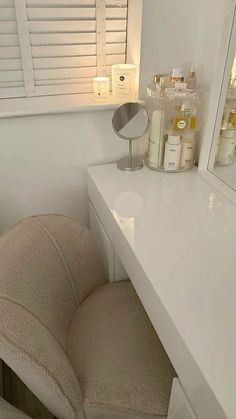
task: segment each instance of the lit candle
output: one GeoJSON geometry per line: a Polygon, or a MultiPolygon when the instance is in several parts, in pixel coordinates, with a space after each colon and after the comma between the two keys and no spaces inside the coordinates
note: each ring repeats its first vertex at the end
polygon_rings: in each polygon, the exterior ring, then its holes
{"type": "Polygon", "coordinates": [[[109,99],[109,77],[94,77],[93,80],[93,85],[94,99],[98,101],[105,101],[109,99]]]}

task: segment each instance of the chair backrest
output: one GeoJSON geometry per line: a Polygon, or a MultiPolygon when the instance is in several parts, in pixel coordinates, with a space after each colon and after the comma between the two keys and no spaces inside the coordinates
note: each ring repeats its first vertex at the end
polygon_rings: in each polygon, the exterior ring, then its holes
{"type": "Polygon", "coordinates": [[[1,398],[0,399],[0,419],[30,419],[30,417],[17,409],[11,405],[1,398]]]}
{"type": "Polygon", "coordinates": [[[65,352],[67,333],[74,314],[80,303],[98,287],[104,284],[105,278],[100,257],[88,230],[78,222],[70,218],[57,215],[34,216],[19,222],[0,237],[0,356],[16,373],[53,414],[60,419],[69,419],[76,418],[76,412],[81,411],[82,397],[78,381],[65,352]]]}

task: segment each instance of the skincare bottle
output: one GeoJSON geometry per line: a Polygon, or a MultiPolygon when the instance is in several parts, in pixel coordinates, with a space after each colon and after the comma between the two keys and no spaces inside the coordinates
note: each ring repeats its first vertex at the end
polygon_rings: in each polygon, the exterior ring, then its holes
{"type": "Polygon", "coordinates": [[[180,135],[175,135],[169,134],[168,137],[165,147],[164,166],[165,170],[170,171],[175,171],[179,169],[181,150],[181,144],[180,139],[181,139],[180,135]]]}
{"type": "Polygon", "coordinates": [[[172,76],[171,77],[171,81],[174,88],[175,83],[178,82],[183,82],[184,80],[184,76],[183,69],[181,68],[173,68],[172,76]]]}
{"type": "Polygon", "coordinates": [[[180,161],[180,168],[188,168],[192,166],[194,162],[194,157],[196,141],[195,140],[195,133],[192,131],[190,131],[183,135],[182,140],[181,156],[180,161]]]}
{"type": "Polygon", "coordinates": [[[189,120],[189,127],[190,129],[194,129],[196,127],[196,123],[197,117],[196,119],[197,113],[197,109],[198,108],[194,107],[191,113],[189,120]]]}
{"type": "Polygon", "coordinates": [[[196,89],[196,84],[197,80],[196,77],[196,73],[194,69],[194,66],[192,65],[189,72],[188,73],[186,80],[187,84],[187,89],[189,89],[195,91],[196,89]]]}
{"type": "Polygon", "coordinates": [[[180,111],[179,108],[176,108],[177,112],[172,121],[172,124],[173,130],[182,131],[186,128],[189,118],[188,114],[187,116],[186,113],[186,106],[184,102],[181,106],[180,111]]]}
{"type": "Polygon", "coordinates": [[[149,149],[149,159],[150,165],[155,167],[160,166],[162,165],[163,157],[164,144],[162,130],[163,112],[160,110],[155,110],[152,115],[151,126],[150,140],[149,149]]]}
{"type": "Polygon", "coordinates": [[[229,129],[225,130],[221,130],[220,141],[220,145],[218,154],[217,159],[218,162],[223,165],[227,165],[231,163],[233,159],[236,146],[236,143],[235,130],[229,129]]]}
{"type": "Polygon", "coordinates": [[[225,107],[222,119],[222,129],[227,129],[228,127],[228,123],[230,115],[231,110],[229,106],[227,104],[226,107],[225,107]]]}
{"type": "Polygon", "coordinates": [[[234,108],[230,110],[230,112],[228,120],[228,126],[234,128],[236,127],[236,108],[234,108]]]}

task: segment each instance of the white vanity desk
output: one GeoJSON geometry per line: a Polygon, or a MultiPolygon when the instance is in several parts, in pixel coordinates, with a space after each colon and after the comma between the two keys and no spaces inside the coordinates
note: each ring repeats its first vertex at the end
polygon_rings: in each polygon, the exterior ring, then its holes
{"type": "Polygon", "coordinates": [[[89,199],[106,233],[128,274],[175,368],[198,419],[236,419],[236,277],[235,273],[236,259],[236,207],[202,178],[195,170],[178,174],[169,174],[157,173],[145,168],[138,172],[128,173],[119,171],[114,164],[88,168],[88,183],[89,199]]]}

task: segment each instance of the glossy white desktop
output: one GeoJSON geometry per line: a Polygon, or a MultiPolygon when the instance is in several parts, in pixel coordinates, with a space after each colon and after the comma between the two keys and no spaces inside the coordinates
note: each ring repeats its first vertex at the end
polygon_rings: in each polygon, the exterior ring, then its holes
{"type": "Polygon", "coordinates": [[[139,172],[131,173],[120,172],[113,164],[88,168],[88,181],[89,199],[133,284],[173,364],[198,419],[236,419],[236,276],[235,272],[236,260],[236,207],[209,184],[194,170],[185,173],[175,174],[158,173],[145,168],[139,172]]]}

